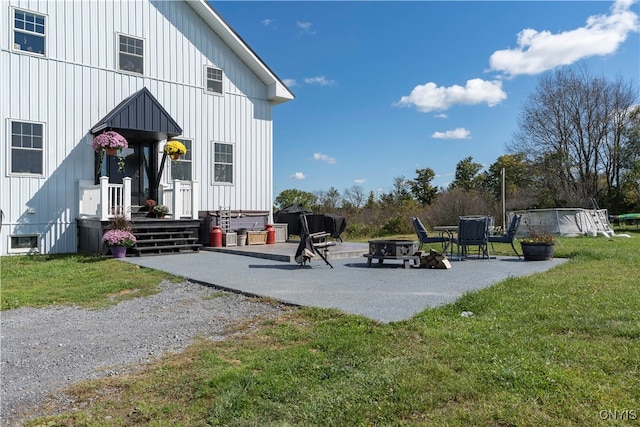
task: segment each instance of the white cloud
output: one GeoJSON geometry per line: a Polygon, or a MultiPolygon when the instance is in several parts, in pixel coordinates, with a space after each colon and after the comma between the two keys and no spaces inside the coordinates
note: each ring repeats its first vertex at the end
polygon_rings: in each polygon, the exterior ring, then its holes
{"type": "Polygon", "coordinates": [[[507,98],[507,94],[502,90],[502,82],[498,80],[488,81],[477,78],[468,80],[465,86],[454,85],[449,87],[438,87],[435,83],[431,82],[417,86],[412,90],[410,95],[402,97],[394,106],[410,106],[414,105],[419,111],[423,112],[440,111],[445,110],[457,104],[470,105],[485,103],[491,107],[498,104],[507,98]]]}
{"type": "Polygon", "coordinates": [[[491,70],[504,72],[511,76],[523,74],[534,75],[561,65],[568,65],[585,58],[593,56],[601,56],[614,53],[631,32],[639,31],[638,15],[629,10],[634,0],[617,0],[612,7],[610,15],[600,15],[590,16],[587,20],[585,26],[572,30],[554,34],[548,31],[539,32],[534,29],[523,29],[517,36],[518,48],[501,50],[494,52],[489,59],[491,70]]]}
{"type": "Polygon", "coordinates": [[[456,129],[443,132],[437,132],[433,133],[431,137],[437,139],[470,139],[471,135],[470,131],[464,128],[456,128],[456,129]]]}
{"type": "Polygon", "coordinates": [[[444,113],[440,113],[433,116],[436,118],[448,118],[448,115],[444,113]]]}
{"type": "Polygon", "coordinates": [[[336,159],[331,157],[324,154],[318,153],[314,153],[313,158],[314,160],[318,160],[323,161],[327,163],[333,164],[336,163],[336,159]]]}
{"type": "Polygon", "coordinates": [[[334,84],[335,82],[334,80],[330,80],[328,79],[324,76],[317,76],[313,77],[309,77],[304,79],[305,83],[310,84],[317,84],[323,86],[329,86],[334,84]]]}
{"type": "Polygon", "coordinates": [[[364,184],[366,181],[366,179],[356,179],[355,178],[354,183],[359,184],[364,184]]]}
{"type": "Polygon", "coordinates": [[[296,86],[296,80],[294,79],[283,79],[283,83],[288,87],[292,87],[296,86]]]}
{"type": "Polygon", "coordinates": [[[311,35],[315,35],[316,31],[311,29],[312,23],[308,22],[304,22],[298,21],[296,23],[296,27],[300,29],[302,33],[308,34],[311,35]]]}
{"type": "Polygon", "coordinates": [[[266,27],[269,26],[272,22],[272,20],[270,19],[265,19],[260,22],[266,27]]]}
{"type": "Polygon", "coordinates": [[[304,172],[297,172],[289,176],[289,179],[298,180],[303,180],[307,177],[302,173],[304,172]]]}

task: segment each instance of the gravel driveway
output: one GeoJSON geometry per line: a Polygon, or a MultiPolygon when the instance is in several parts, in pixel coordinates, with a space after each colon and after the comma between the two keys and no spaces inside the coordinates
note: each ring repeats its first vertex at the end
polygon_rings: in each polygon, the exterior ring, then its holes
{"type": "Polygon", "coordinates": [[[161,292],[153,296],[128,300],[106,309],[88,310],[69,307],[54,307],[41,309],[23,308],[1,312],[0,349],[0,373],[2,385],[0,393],[0,418],[2,426],[18,426],[22,420],[37,413],[49,394],[58,393],[66,386],[79,381],[117,375],[138,364],[151,362],[169,352],[178,352],[193,342],[193,338],[224,339],[227,334],[227,326],[259,316],[274,317],[282,313],[283,307],[256,299],[188,282],[173,284],[166,282],[160,285],[161,292]]]}

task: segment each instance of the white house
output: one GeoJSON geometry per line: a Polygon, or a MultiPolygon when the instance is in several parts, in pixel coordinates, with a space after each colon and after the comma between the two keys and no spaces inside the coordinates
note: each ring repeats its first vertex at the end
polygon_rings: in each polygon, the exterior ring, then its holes
{"type": "Polygon", "coordinates": [[[150,198],[171,206],[173,220],[202,218],[202,212],[217,211],[222,205],[236,212],[270,212],[272,207],[273,137],[272,107],[295,98],[288,88],[205,0],[183,1],[150,0],[92,1],[0,0],[0,76],[0,124],[1,128],[0,199],[2,222],[0,233],[0,255],[31,252],[48,253],[76,253],[82,239],[79,220],[92,219],[104,222],[117,213],[127,213],[150,198]],[[94,136],[112,129],[126,138],[130,147],[123,151],[124,169],[120,170],[116,156],[106,156],[103,163],[92,145],[94,136]],[[178,139],[189,149],[179,161],[163,161],[163,147],[169,139],[178,139]]]}

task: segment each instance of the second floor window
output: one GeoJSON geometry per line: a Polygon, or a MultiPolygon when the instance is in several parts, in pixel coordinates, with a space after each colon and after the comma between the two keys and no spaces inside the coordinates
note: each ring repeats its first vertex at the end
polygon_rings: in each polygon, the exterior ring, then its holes
{"type": "Polygon", "coordinates": [[[144,70],[144,44],[142,39],[135,38],[127,35],[119,34],[118,37],[118,70],[139,74],[143,74],[144,70]]]}
{"type": "Polygon", "coordinates": [[[46,35],[46,20],[44,15],[34,13],[15,9],[13,22],[14,50],[24,51],[36,54],[45,55],[46,35]]]}

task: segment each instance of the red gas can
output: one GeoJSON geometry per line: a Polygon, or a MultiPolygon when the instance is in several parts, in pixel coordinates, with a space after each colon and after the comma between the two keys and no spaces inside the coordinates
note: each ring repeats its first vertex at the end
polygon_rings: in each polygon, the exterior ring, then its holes
{"type": "Polygon", "coordinates": [[[275,230],[271,224],[266,224],[265,228],[267,232],[266,244],[275,244],[275,230]]]}
{"type": "Polygon", "coordinates": [[[222,247],[222,234],[221,227],[219,226],[214,226],[211,231],[209,236],[210,240],[210,246],[215,247],[222,247]]]}

